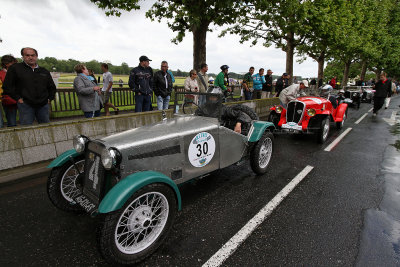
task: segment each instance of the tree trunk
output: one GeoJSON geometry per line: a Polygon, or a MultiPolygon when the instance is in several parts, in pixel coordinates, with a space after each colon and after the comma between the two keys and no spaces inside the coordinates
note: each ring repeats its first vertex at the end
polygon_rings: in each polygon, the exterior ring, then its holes
{"type": "Polygon", "coordinates": [[[360,80],[365,81],[365,77],[367,69],[367,62],[364,58],[362,61],[362,67],[360,76],[360,80]]]}
{"type": "Polygon", "coordinates": [[[289,84],[292,84],[293,82],[293,68],[294,50],[295,46],[294,45],[294,33],[290,32],[287,35],[286,55],[286,73],[290,75],[289,84]]]}
{"type": "Polygon", "coordinates": [[[206,63],[206,41],[207,31],[209,23],[203,23],[199,25],[201,26],[195,26],[192,28],[193,38],[193,69],[197,70],[198,71],[200,70],[200,66],[202,63],[206,63]]]}
{"type": "Polygon", "coordinates": [[[343,76],[342,85],[341,83],[342,88],[347,85],[349,74],[350,70],[351,60],[349,60],[345,63],[345,67],[343,76]]]}
{"type": "Polygon", "coordinates": [[[317,81],[319,81],[319,80],[324,78],[324,69],[325,55],[325,51],[321,51],[320,55],[319,56],[317,61],[318,63],[318,77],[317,81]]]}
{"type": "Polygon", "coordinates": [[[381,69],[379,68],[378,67],[375,71],[376,77],[376,81],[379,81],[380,77],[381,69]]]}

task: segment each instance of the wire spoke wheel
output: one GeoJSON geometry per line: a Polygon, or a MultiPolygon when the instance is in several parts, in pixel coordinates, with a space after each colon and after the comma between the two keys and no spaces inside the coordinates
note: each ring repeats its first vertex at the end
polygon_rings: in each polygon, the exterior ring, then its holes
{"type": "Polygon", "coordinates": [[[261,168],[265,168],[268,165],[272,155],[272,146],[273,144],[271,139],[269,138],[267,138],[263,140],[260,151],[259,164],[261,168]]]}
{"type": "Polygon", "coordinates": [[[101,224],[98,238],[100,250],[104,258],[110,263],[116,265],[125,264],[123,265],[133,264],[142,260],[152,254],[163,242],[172,226],[175,217],[177,212],[177,200],[173,189],[165,184],[159,183],[154,183],[146,186],[138,190],[126,201],[123,207],[113,212],[108,213],[105,215],[101,224]]]}
{"type": "Polygon", "coordinates": [[[273,148],[273,140],[274,138],[272,133],[268,131],[263,134],[263,135],[254,147],[250,154],[250,164],[253,171],[257,174],[262,174],[266,173],[268,166],[269,165],[272,158],[273,148]]]}
{"type": "Polygon", "coordinates": [[[137,198],[125,209],[116,225],[115,234],[115,242],[118,249],[122,252],[128,254],[133,254],[141,252],[154,242],[161,233],[166,224],[169,212],[169,207],[168,202],[165,196],[158,192],[149,192],[137,198]]]}
{"type": "Polygon", "coordinates": [[[61,179],[60,188],[62,196],[69,202],[74,203],[75,203],[73,199],[79,192],[79,190],[77,186],[77,179],[79,175],[79,174],[84,172],[84,164],[85,160],[81,160],[75,163],[76,167],[72,165],[66,170],[61,179]]]}
{"type": "Polygon", "coordinates": [[[62,210],[70,212],[83,212],[83,209],[73,200],[80,192],[80,186],[82,182],[81,175],[84,171],[85,160],[83,154],[74,158],[75,164],[69,160],[61,166],[57,166],[52,169],[47,181],[47,193],[51,202],[53,203],[53,205],[62,210]]]}

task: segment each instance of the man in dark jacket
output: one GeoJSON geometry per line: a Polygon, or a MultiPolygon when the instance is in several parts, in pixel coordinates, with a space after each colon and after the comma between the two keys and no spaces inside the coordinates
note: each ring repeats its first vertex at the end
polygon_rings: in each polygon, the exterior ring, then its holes
{"type": "Polygon", "coordinates": [[[37,51],[35,49],[27,47],[21,49],[21,54],[23,58],[23,62],[12,65],[8,70],[3,86],[4,93],[10,96],[17,101],[20,123],[22,125],[32,125],[35,119],[40,123],[49,123],[49,102],[54,99],[56,91],[56,87],[51,76],[49,71],[42,67],[39,67],[37,63],[38,55],[37,51]]]}
{"type": "Polygon", "coordinates": [[[391,90],[392,86],[392,84],[391,80],[388,80],[385,72],[382,72],[380,76],[380,80],[375,84],[374,88],[376,91],[374,95],[374,101],[373,116],[376,116],[379,109],[381,109],[385,101],[386,97],[390,97],[392,92],[391,90]]]}
{"type": "Polygon", "coordinates": [[[141,56],[139,59],[140,63],[139,63],[138,67],[134,68],[130,71],[129,81],[128,83],[130,88],[134,91],[135,95],[135,112],[149,111],[151,104],[151,99],[153,92],[153,86],[152,81],[153,77],[153,73],[152,69],[149,65],[151,60],[146,56],[141,56]]]}
{"type": "Polygon", "coordinates": [[[272,81],[273,83],[272,74],[273,73],[269,68],[267,71],[267,75],[265,75],[265,79],[266,83],[264,85],[263,83],[262,94],[261,98],[263,99],[265,98],[269,98],[272,91],[272,81]]]}
{"type": "Polygon", "coordinates": [[[161,70],[157,72],[154,74],[153,83],[153,90],[157,98],[157,102],[158,110],[168,109],[173,84],[171,75],[168,72],[168,65],[167,61],[162,61],[161,64],[161,70]]]}
{"type": "Polygon", "coordinates": [[[283,75],[279,78],[278,79],[276,83],[275,89],[276,93],[276,97],[280,97],[279,96],[281,92],[284,88],[288,87],[288,75],[287,73],[283,73],[283,75]]]}

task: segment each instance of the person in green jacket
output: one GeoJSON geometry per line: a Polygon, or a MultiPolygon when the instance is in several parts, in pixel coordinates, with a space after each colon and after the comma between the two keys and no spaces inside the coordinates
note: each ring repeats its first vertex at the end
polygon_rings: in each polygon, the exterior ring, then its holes
{"type": "Polygon", "coordinates": [[[221,72],[217,75],[215,80],[214,83],[215,86],[221,88],[222,92],[226,92],[228,89],[228,91],[231,90],[227,88],[225,84],[225,76],[227,76],[229,67],[228,65],[223,65],[219,68],[221,68],[221,72]]]}

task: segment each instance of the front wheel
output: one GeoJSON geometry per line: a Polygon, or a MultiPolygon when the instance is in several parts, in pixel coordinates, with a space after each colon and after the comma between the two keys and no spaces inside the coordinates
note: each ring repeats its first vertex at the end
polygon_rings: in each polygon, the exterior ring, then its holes
{"type": "Polygon", "coordinates": [[[329,117],[325,117],[325,118],[321,120],[320,125],[320,127],[317,132],[317,142],[322,144],[323,143],[327,140],[329,134],[330,128],[330,124],[329,117]]]}
{"type": "Polygon", "coordinates": [[[177,205],[175,195],[172,189],[166,185],[157,183],[148,185],[135,192],[127,201],[121,209],[105,215],[104,220],[99,231],[99,245],[101,253],[108,262],[117,265],[124,264],[130,265],[138,262],[144,259],[155,251],[165,239],[173,223],[177,210],[177,205]]]}
{"type": "Polygon", "coordinates": [[[251,152],[250,157],[250,162],[252,170],[257,174],[264,174],[267,170],[267,168],[270,162],[272,157],[273,147],[273,142],[274,138],[272,133],[270,132],[265,132],[258,142],[257,143],[251,152]]]}
{"type": "Polygon", "coordinates": [[[67,161],[63,166],[53,168],[48,178],[47,185],[47,191],[49,198],[54,205],[58,208],[65,211],[72,212],[83,212],[82,208],[72,199],[79,194],[79,187],[82,183],[84,170],[84,166],[85,160],[83,155],[75,158],[75,166],[71,161],[67,161]]]}
{"type": "Polygon", "coordinates": [[[280,119],[280,115],[275,112],[271,112],[268,117],[268,121],[273,123],[276,126],[274,127],[278,127],[278,126],[280,119]]]}

